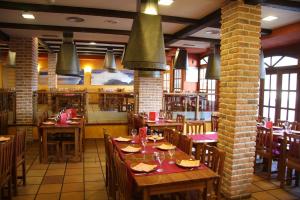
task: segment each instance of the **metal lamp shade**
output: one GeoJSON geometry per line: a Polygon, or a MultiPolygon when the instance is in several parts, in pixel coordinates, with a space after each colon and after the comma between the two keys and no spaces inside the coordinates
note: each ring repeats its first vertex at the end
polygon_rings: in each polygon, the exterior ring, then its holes
{"type": "Polygon", "coordinates": [[[7,64],[6,63],[7,67],[14,67],[16,64],[16,52],[10,51],[8,51],[7,64]]]}
{"type": "Polygon", "coordinates": [[[164,41],[161,23],[161,17],[157,15],[150,15],[139,13],[134,21],[128,44],[127,45],[123,62],[125,68],[133,70],[150,71],[162,71],[166,70],[166,62],[164,41]]]}
{"type": "Polygon", "coordinates": [[[219,50],[215,48],[214,51],[214,53],[209,56],[208,61],[206,72],[205,79],[212,79],[219,80],[220,78],[220,55],[219,50]]]}
{"type": "Polygon", "coordinates": [[[187,69],[188,65],[188,54],[186,49],[177,49],[175,56],[174,63],[174,69],[187,69]]]}
{"type": "Polygon", "coordinates": [[[75,45],[73,43],[73,34],[71,33],[64,33],[64,38],[62,46],[61,44],[61,49],[59,53],[58,54],[56,69],[56,74],[60,75],[71,76],[79,76],[80,72],[80,66],[79,62],[75,45]]]}
{"type": "Polygon", "coordinates": [[[113,51],[109,50],[108,50],[105,55],[104,64],[104,68],[108,70],[110,72],[114,72],[116,71],[116,67],[115,56],[114,57],[113,51]]]}
{"type": "Polygon", "coordinates": [[[260,58],[260,74],[259,75],[260,79],[265,79],[266,71],[264,64],[264,54],[262,50],[261,49],[260,58]]]}

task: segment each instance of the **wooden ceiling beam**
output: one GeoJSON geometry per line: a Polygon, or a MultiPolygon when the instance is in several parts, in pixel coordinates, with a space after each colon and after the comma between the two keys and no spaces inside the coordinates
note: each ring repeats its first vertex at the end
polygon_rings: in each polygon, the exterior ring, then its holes
{"type": "Polygon", "coordinates": [[[48,46],[49,45],[45,43],[43,39],[39,38],[38,41],[39,45],[41,46],[50,53],[53,53],[53,50],[48,46]]]}
{"type": "Polygon", "coordinates": [[[9,41],[10,38],[7,34],[0,30],[0,40],[3,41],[9,41]]]}
{"type": "MultiPolygon", "coordinates": [[[[50,5],[40,4],[24,3],[4,1],[1,1],[0,6],[0,8],[5,9],[15,10],[30,11],[41,12],[56,13],[73,14],[82,15],[97,16],[112,17],[119,18],[134,19],[137,13],[137,12],[124,11],[116,10],[104,9],[94,8],[76,7],[68,6],[50,5]]],[[[185,18],[172,16],[162,15],[162,21],[165,22],[183,24],[196,24],[198,20],[189,18],[185,18]]]]}
{"type": "Polygon", "coordinates": [[[281,9],[298,12],[300,12],[300,3],[299,1],[283,0],[245,0],[246,5],[247,4],[254,5],[261,4],[263,6],[271,7],[281,9]]]}

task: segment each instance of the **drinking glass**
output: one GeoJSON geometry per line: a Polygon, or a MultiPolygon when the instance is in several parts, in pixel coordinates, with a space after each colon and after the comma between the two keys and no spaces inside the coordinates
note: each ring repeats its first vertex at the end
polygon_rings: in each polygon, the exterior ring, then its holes
{"type": "Polygon", "coordinates": [[[136,129],[132,129],[131,131],[132,139],[132,143],[135,143],[135,138],[137,134],[137,130],[136,129]]]}
{"type": "Polygon", "coordinates": [[[167,163],[171,164],[174,164],[175,163],[173,159],[173,155],[175,155],[175,149],[170,149],[169,148],[168,153],[170,157],[170,161],[167,163]]]}
{"type": "Polygon", "coordinates": [[[152,148],[156,148],[156,146],[157,136],[158,136],[156,132],[154,132],[152,136],[154,144],[152,147],[152,148]]]}
{"type": "Polygon", "coordinates": [[[146,149],[147,139],[146,137],[142,137],[141,139],[141,143],[143,147],[142,153],[146,153],[146,149]]]}
{"type": "Polygon", "coordinates": [[[164,171],[162,167],[162,164],[165,159],[165,155],[164,152],[156,152],[155,157],[156,161],[158,162],[160,166],[158,170],[157,168],[157,172],[163,172],[164,171]]]}

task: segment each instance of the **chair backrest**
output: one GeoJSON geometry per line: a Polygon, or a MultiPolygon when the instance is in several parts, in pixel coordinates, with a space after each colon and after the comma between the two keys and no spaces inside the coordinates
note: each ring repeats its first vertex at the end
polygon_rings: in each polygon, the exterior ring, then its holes
{"type": "Polygon", "coordinates": [[[165,119],[168,120],[172,120],[173,118],[173,113],[171,111],[167,111],[165,114],[165,119]]]}
{"type": "Polygon", "coordinates": [[[106,160],[109,156],[109,147],[108,144],[109,146],[110,135],[108,134],[106,129],[103,129],[104,139],[104,144],[105,150],[106,160]]]}
{"type": "Polygon", "coordinates": [[[176,118],[176,122],[181,123],[183,124],[179,126],[175,129],[178,131],[183,132],[184,131],[185,117],[184,115],[178,114],[177,114],[176,118]]]}
{"type": "Polygon", "coordinates": [[[284,127],[284,125],[286,121],[284,120],[277,119],[275,123],[276,126],[284,127]]]}
{"type": "Polygon", "coordinates": [[[300,122],[295,121],[291,123],[291,128],[290,126],[291,130],[295,130],[300,131],[300,122]]]}
{"type": "Polygon", "coordinates": [[[268,152],[272,152],[273,146],[273,130],[268,128],[262,127],[258,126],[260,127],[257,127],[257,132],[256,145],[256,149],[259,150],[266,150],[268,152]]]}
{"type": "Polygon", "coordinates": [[[211,131],[217,132],[218,130],[219,116],[213,116],[212,114],[211,119],[211,131]]]}
{"type": "Polygon", "coordinates": [[[225,152],[221,150],[214,146],[210,146],[206,144],[202,145],[202,153],[199,161],[211,169],[215,172],[222,177],[223,173],[225,156],[225,152]]]}
{"type": "Polygon", "coordinates": [[[0,135],[4,135],[8,134],[8,112],[6,111],[1,111],[0,114],[0,135]]]}
{"type": "Polygon", "coordinates": [[[173,130],[169,128],[165,128],[163,131],[163,138],[164,136],[166,140],[170,143],[173,143],[171,142],[174,134],[174,130],[173,130]]]}
{"type": "MultiPolygon", "coordinates": [[[[11,175],[12,166],[13,162],[12,163],[13,153],[14,137],[12,136],[8,136],[11,138],[10,140],[6,142],[0,143],[0,184],[5,184],[5,182],[4,180],[11,175]]],[[[0,185],[1,188],[4,185],[0,185]]]]}
{"type": "Polygon", "coordinates": [[[192,151],[192,139],[185,135],[181,134],[179,136],[179,141],[177,147],[187,154],[190,155],[191,155],[192,151]]]}
{"type": "Polygon", "coordinates": [[[186,134],[190,135],[197,134],[201,134],[199,133],[205,134],[206,130],[206,126],[204,121],[200,121],[196,122],[190,122],[186,123],[186,125],[187,129],[186,134]]]}
{"type": "Polygon", "coordinates": [[[127,175],[129,174],[129,172],[125,163],[121,159],[118,153],[114,153],[114,158],[116,166],[116,176],[118,188],[120,194],[122,198],[121,199],[127,200],[131,200],[132,198],[132,180],[131,176],[127,175]]]}
{"type": "Polygon", "coordinates": [[[15,136],[15,155],[14,155],[16,159],[16,161],[21,161],[19,160],[25,159],[26,147],[26,133],[24,129],[22,132],[17,132],[15,136]]]}
{"type": "Polygon", "coordinates": [[[127,112],[128,127],[128,135],[132,134],[131,133],[131,130],[135,128],[134,121],[134,113],[132,112],[127,112]]]}
{"type": "Polygon", "coordinates": [[[284,133],[284,146],[283,144],[284,155],[285,155],[287,159],[297,160],[299,164],[299,168],[300,166],[300,135],[296,134],[290,134],[284,133]],[[288,152],[287,150],[287,145],[289,148],[288,152]]]}

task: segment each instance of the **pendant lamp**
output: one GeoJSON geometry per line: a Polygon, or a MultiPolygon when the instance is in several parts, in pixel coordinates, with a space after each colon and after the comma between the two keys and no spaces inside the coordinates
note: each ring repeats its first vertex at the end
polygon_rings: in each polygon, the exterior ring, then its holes
{"type": "Polygon", "coordinates": [[[80,66],[77,53],[76,48],[73,42],[73,33],[68,32],[64,32],[63,35],[63,42],[61,46],[60,52],[58,54],[56,69],[56,74],[60,75],[71,76],[79,76],[80,72],[80,66]]]}
{"type": "Polygon", "coordinates": [[[186,49],[180,49],[178,48],[175,54],[174,63],[174,69],[187,69],[188,65],[188,54],[186,49]]]}
{"type": "Polygon", "coordinates": [[[262,50],[261,49],[260,56],[260,74],[259,75],[260,79],[265,79],[266,71],[264,64],[264,54],[262,50]]]}
{"type": "Polygon", "coordinates": [[[207,66],[206,72],[205,79],[212,79],[219,80],[220,78],[220,45],[215,45],[213,49],[213,53],[209,55],[207,66]]]}
{"type": "Polygon", "coordinates": [[[9,49],[8,53],[7,62],[6,66],[9,67],[15,67],[16,63],[16,52],[10,51],[9,49]]]}
{"type": "Polygon", "coordinates": [[[157,1],[147,1],[142,1],[141,8],[141,13],[138,13],[133,23],[131,32],[130,36],[125,53],[123,63],[125,68],[133,70],[146,71],[166,71],[166,62],[164,41],[161,22],[161,18],[159,15],[151,14],[145,10],[157,9],[157,1]],[[149,7],[150,5],[154,5],[154,7],[149,7]]]}
{"type": "Polygon", "coordinates": [[[110,72],[115,72],[116,70],[116,66],[115,57],[113,53],[113,50],[109,49],[109,51],[108,49],[105,55],[104,64],[104,68],[108,70],[110,72]]]}

